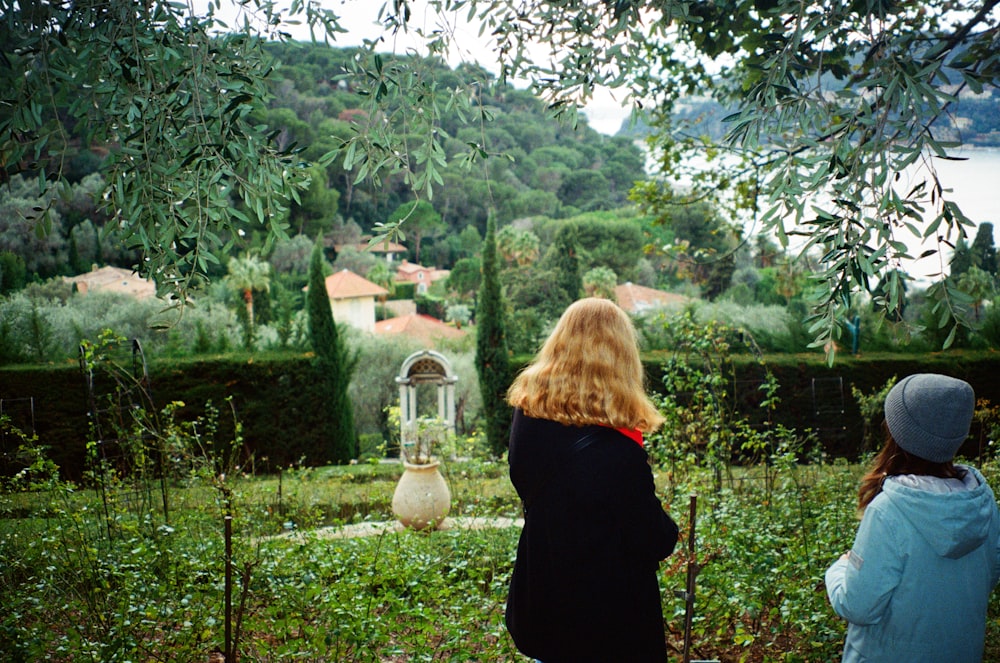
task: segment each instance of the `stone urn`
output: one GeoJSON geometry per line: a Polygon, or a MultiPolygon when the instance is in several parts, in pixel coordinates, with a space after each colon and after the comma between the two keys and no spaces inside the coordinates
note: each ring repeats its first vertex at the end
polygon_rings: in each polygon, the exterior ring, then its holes
{"type": "Polygon", "coordinates": [[[418,530],[435,529],[441,526],[450,509],[450,491],[439,470],[440,462],[435,460],[427,463],[415,464],[403,461],[404,471],[395,490],[392,501],[393,513],[403,526],[418,530]]]}

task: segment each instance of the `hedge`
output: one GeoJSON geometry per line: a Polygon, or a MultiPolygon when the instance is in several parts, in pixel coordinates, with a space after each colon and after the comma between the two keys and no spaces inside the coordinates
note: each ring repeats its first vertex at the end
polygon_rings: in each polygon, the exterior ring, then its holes
{"type": "MultiPolygon", "coordinates": [[[[230,355],[185,360],[152,360],[149,365],[152,399],[158,409],[175,400],[186,403],[177,415],[190,421],[203,414],[209,400],[221,411],[219,441],[232,440],[234,420],[228,402],[241,422],[245,457],[254,456],[256,471],[270,472],[301,461],[310,466],[327,464],[321,450],[326,447],[316,426],[325,406],[312,388],[313,358],[308,354],[230,355]]],[[[940,372],[970,381],[980,398],[1000,405],[1000,357],[990,353],[951,352],[925,355],[875,355],[838,358],[833,367],[827,366],[821,355],[773,355],[765,357],[767,367],[778,379],[781,403],[770,420],[790,427],[817,429],[826,451],[833,455],[853,457],[860,450],[862,422],[850,390],[852,384],[866,394],[876,390],[892,377],[918,372],[940,372]],[[843,389],[835,388],[839,378],[843,389]]],[[[74,362],[61,365],[0,367],[0,409],[25,431],[32,427],[27,398],[33,398],[34,432],[69,479],[81,478],[89,427],[87,392],[79,367],[74,362]]],[[[732,393],[748,416],[756,416],[757,390],[764,370],[750,358],[736,357],[732,393]]],[[[18,471],[16,438],[8,433],[0,437],[0,473],[18,471]]],[[[644,359],[651,390],[660,389],[662,355],[649,355],[644,359]]],[[[976,429],[962,452],[974,458],[982,441],[976,429]]],[[[512,376],[529,358],[517,356],[511,363],[512,376]]]]}

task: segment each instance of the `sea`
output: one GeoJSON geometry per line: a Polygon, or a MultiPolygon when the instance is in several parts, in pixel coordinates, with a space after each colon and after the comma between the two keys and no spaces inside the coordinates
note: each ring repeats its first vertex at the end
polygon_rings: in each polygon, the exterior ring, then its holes
{"type": "MultiPolygon", "coordinates": [[[[975,238],[979,224],[986,222],[993,223],[994,243],[1000,248],[1000,148],[977,148],[967,147],[950,154],[951,159],[933,158],[933,165],[944,191],[944,198],[955,202],[966,216],[976,227],[966,229],[968,244],[975,238]]],[[[947,245],[941,247],[942,254],[919,258],[923,251],[936,248],[936,238],[919,239],[906,233],[903,238],[915,259],[902,267],[919,283],[929,283],[947,272],[952,252],[947,245]]],[[[899,188],[905,190],[906,177],[914,184],[926,178],[928,173],[927,167],[915,165],[907,170],[899,188]]],[[[928,208],[923,220],[928,223],[935,217],[936,210],[928,208]]],[[[953,235],[948,239],[953,245],[957,240],[957,236],[953,235]]]]}
{"type": "MultiPolygon", "coordinates": [[[[950,159],[932,158],[931,162],[944,191],[943,199],[955,202],[974,226],[966,228],[967,242],[971,244],[981,223],[988,222],[993,224],[994,244],[1000,248],[1000,147],[982,148],[967,147],[949,154],[950,159]]],[[[958,240],[956,232],[943,238],[947,241],[939,246],[935,236],[923,239],[903,230],[896,238],[906,244],[913,259],[904,262],[901,266],[919,285],[926,286],[948,272],[953,246],[958,240]],[[931,249],[938,249],[937,253],[920,259],[921,254],[931,249]]],[[[896,187],[903,193],[929,176],[929,169],[927,164],[916,164],[906,170],[896,187]]],[[[935,218],[937,211],[926,203],[923,228],[935,218]]],[[[793,240],[789,248],[793,253],[799,251],[806,240],[793,240]]],[[[746,233],[756,233],[759,229],[749,222],[744,225],[746,233]]],[[[653,168],[654,161],[647,153],[647,161],[653,168]]],[[[645,151],[646,147],[642,142],[636,142],[645,151]]],[[[684,181],[676,181],[677,185],[684,186],[684,181]]]]}

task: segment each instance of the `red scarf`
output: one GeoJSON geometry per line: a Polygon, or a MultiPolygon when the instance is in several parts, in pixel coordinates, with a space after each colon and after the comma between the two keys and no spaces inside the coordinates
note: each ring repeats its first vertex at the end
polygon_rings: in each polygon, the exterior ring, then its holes
{"type": "Polygon", "coordinates": [[[616,428],[615,430],[619,432],[635,442],[641,447],[643,447],[644,443],[642,431],[636,428],[637,429],[616,428]]]}

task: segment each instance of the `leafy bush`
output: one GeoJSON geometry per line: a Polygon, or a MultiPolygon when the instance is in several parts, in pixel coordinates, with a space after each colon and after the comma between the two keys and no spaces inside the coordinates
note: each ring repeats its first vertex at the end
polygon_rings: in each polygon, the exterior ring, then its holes
{"type": "Polygon", "coordinates": [[[447,311],[448,303],[444,298],[429,294],[424,294],[416,297],[415,301],[418,313],[430,316],[439,320],[445,320],[447,316],[447,311]]]}
{"type": "Polygon", "coordinates": [[[1000,348],[1000,300],[995,299],[984,307],[984,312],[979,331],[984,341],[989,348],[996,349],[1000,348]]]}
{"type": "MultiPolygon", "coordinates": [[[[0,621],[0,648],[16,660],[35,660],[72,653],[73,660],[125,661],[148,657],[150,652],[170,652],[170,660],[202,660],[213,650],[239,651],[244,661],[296,655],[315,660],[360,661],[403,655],[412,660],[446,652],[450,660],[510,660],[516,655],[501,623],[516,530],[452,531],[428,536],[402,532],[366,539],[325,539],[307,534],[274,535],[333,522],[342,524],[359,516],[389,517],[389,495],[401,468],[376,465],[319,470],[294,468],[267,483],[242,472],[233,455],[204,454],[212,422],[174,426],[167,416],[158,423],[137,419],[143,432],[136,440],[150,439],[173,459],[187,459],[173,479],[183,483],[164,487],[163,508],[131,477],[93,457],[91,467],[100,492],[80,495],[45,458],[36,440],[20,435],[26,466],[0,493],[0,553],[13,562],[0,570],[0,595],[7,609],[0,621]],[[354,515],[330,507],[354,504],[354,515]],[[233,611],[219,611],[231,594],[233,611]]],[[[501,513],[494,498],[497,480],[474,465],[450,475],[459,511],[473,517],[501,513]]],[[[140,446],[130,445],[129,466],[138,471],[140,458],[153,459],[140,446]]]]}
{"type": "Polygon", "coordinates": [[[415,298],[416,294],[416,283],[408,282],[401,282],[397,281],[395,284],[394,290],[389,299],[394,300],[411,300],[415,298]]]}
{"type": "MultiPolygon", "coordinates": [[[[717,658],[724,661],[799,662],[839,661],[846,625],[830,610],[822,579],[828,565],[850,547],[856,526],[851,496],[857,482],[857,471],[844,465],[799,467],[791,463],[781,470],[775,490],[761,494],[762,483],[747,470],[731,487],[699,500],[696,559],[704,567],[698,577],[693,628],[693,650],[699,658],[717,658]]],[[[683,624],[683,601],[668,601],[665,612],[676,647],[683,635],[677,627],[683,624]]],[[[675,555],[667,571],[664,592],[684,586],[685,572],[682,555],[675,555]]],[[[681,503],[673,501],[682,529],[688,525],[681,503]]],[[[692,493],[700,492],[698,482],[684,487],[692,493]]]]}
{"type": "Polygon", "coordinates": [[[897,381],[897,376],[893,376],[884,385],[870,393],[865,393],[852,384],[851,393],[858,405],[863,421],[863,435],[862,452],[873,452],[878,450],[884,441],[881,431],[880,425],[884,418],[884,410],[885,400],[889,392],[895,385],[897,381]]]}
{"type": "Polygon", "coordinates": [[[694,318],[702,323],[715,322],[720,323],[728,327],[745,329],[752,336],[761,349],[786,351],[790,350],[788,341],[791,335],[792,318],[786,307],[773,305],[742,305],[732,301],[718,301],[711,303],[704,303],[695,308],[694,318]]]}
{"type": "Polygon", "coordinates": [[[377,461],[382,458],[386,458],[386,444],[382,435],[377,433],[368,433],[358,435],[359,456],[358,461],[377,461]]]}
{"type": "MultiPolygon", "coordinates": [[[[241,661],[265,661],[289,659],[343,661],[400,660],[521,661],[503,625],[503,610],[519,532],[516,527],[422,533],[386,531],[371,537],[340,538],[341,524],[389,521],[389,501],[400,467],[382,463],[330,468],[292,468],[275,477],[256,477],[236,467],[201,463],[185,452],[198,446],[199,427],[168,425],[159,429],[190,463],[169,488],[170,519],[146,502],[146,511],[126,506],[137,495],[126,483],[108,482],[108,502],[61,480],[36,439],[18,435],[24,470],[0,492],[0,553],[7,562],[0,569],[0,648],[11,661],[61,659],[124,662],[169,653],[169,660],[204,660],[213,649],[223,650],[228,624],[241,661]],[[231,613],[225,613],[227,513],[232,527],[231,613]]],[[[692,653],[698,658],[765,663],[838,661],[846,625],[829,609],[823,584],[823,571],[850,544],[856,527],[855,493],[861,469],[848,464],[798,463],[793,453],[754,466],[731,468],[725,485],[715,489],[712,473],[689,465],[682,481],[655,467],[662,498],[684,532],[689,532],[688,496],[699,494],[695,557],[687,557],[686,534],[677,552],[660,568],[661,590],[669,647],[679,654],[683,645],[684,601],[674,594],[685,587],[688,562],[699,563],[693,616],[692,653]]],[[[478,460],[444,465],[455,503],[452,514],[472,517],[517,516],[521,510],[502,463],[478,460]]],[[[1000,597],[991,600],[986,661],[995,659],[1000,641],[1000,597]]],[[[992,462],[981,469],[994,482],[1000,473],[992,462]]]]}
{"type": "MultiPolygon", "coordinates": [[[[85,296],[77,294],[65,299],[38,296],[26,289],[0,301],[0,358],[8,362],[51,362],[78,358],[80,344],[83,340],[96,337],[105,329],[113,329],[116,333],[139,341],[147,354],[191,355],[210,347],[216,351],[234,346],[240,341],[239,329],[233,312],[209,299],[187,306],[182,312],[157,299],[137,300],[127,295],[96,292],[85,296]]],[[[262,328],[261,335],[270,339],[275,332],[262,328]]]]}

